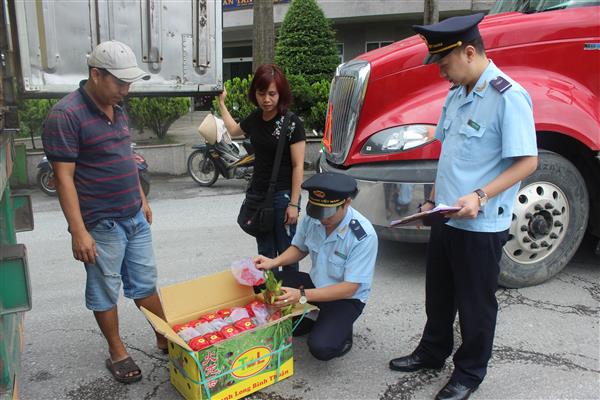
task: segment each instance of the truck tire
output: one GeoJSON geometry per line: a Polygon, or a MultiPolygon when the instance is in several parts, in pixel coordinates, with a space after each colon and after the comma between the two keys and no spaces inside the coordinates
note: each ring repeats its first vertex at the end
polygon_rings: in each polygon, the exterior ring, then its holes
{"type": "Polygon", "coordinates": [[[522,182],[514,208],[508,241],[504,247],[500,267],[499,284],[504,287],[517,288],[535,285],[550,279],[564,268],[577,250],[586,232],[589,214],[589,201],[585,181],[575,166],[569,161],[558,154],[540,150],[537,170],[522,182]]]}

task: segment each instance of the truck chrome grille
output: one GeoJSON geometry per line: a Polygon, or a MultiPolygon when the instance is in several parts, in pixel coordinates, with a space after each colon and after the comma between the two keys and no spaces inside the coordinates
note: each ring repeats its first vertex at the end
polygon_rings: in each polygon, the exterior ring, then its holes
{"type": "Polygon", "coordinates": [[[370,66],[368,62],[360,60],[354,60],[340,66],[332,83],[329,99],[330,109],[327,111],[332,113],[331,118],[331,153],[326,154],[327,159],[334,164],[342,164],[347,156],[353,140],[356,129],[358,118],[366,90],[370,70],[370,66]]]}
{"type": "Polygon", "coordinates": [[[356,78],[352,76],[337,76],[334,80],[331,99],[333,113],[331,126],[332,132],[332,153],[339,154],[344,152],[345,146],[351,138],[346,137],[354,133],[349,132],[347,128],[351,115],[351,105],[356,83],[356,78]]]}

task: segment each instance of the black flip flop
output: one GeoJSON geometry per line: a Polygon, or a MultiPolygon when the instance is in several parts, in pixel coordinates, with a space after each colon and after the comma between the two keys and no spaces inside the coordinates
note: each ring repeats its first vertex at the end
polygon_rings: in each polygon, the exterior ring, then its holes
{"type": "Polygon", "coordinates": [[[107,368],[118,382],[125,383],[131,383],[139,381],[142,377],[141,370],[131,357],[128,357],[124,359],[117,362],[113,362],[110,358],[106,360],[105,364],[107,368]],[[137,371],[140,373],[131,376],[127,376],[129,373],[137,371]]]}

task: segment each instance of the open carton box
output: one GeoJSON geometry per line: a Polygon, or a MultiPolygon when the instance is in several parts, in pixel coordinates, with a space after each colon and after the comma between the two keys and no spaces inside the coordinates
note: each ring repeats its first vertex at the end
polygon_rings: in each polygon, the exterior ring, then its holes
{"type": "Polygon", "coordinates": [[[142,311],[154,328],[169,340],[169,361],[170,381],[183,397],[189,400],[233,400],[241,398],[293,375],[292,332],[292,317],[302,315],[318,308],[308,304],[304,306],[296,304],[291,314],[280,319],[242,333],[199,351],[195,352],[173,331],[172,326],[197,319],[201,316],[224,308],[241,307],[260,297],[254,294],[252,287],[240,285],[229,271],[207,276],[164,287],[159,290],[163,309],[166,321],[142,307],[142,311]]]}

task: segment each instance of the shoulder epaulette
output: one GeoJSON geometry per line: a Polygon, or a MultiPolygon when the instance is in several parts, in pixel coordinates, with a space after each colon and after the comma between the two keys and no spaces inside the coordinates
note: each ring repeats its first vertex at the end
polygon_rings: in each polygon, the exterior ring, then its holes
{"type": "Polygon", "coordinates": [[[510,82],[501,76],[497,76],[494,80],[490,81],[490,85],[495,89],[502,94],[509,89],[512,85],[510,82]]]}
{"type": "Polygon", "coordinates": [[[349,225],[351,230],[356,237],[359,241],[365,238],[367,235],[365,231],[361,225],[356,219],[352,219],[349,225]]]}

